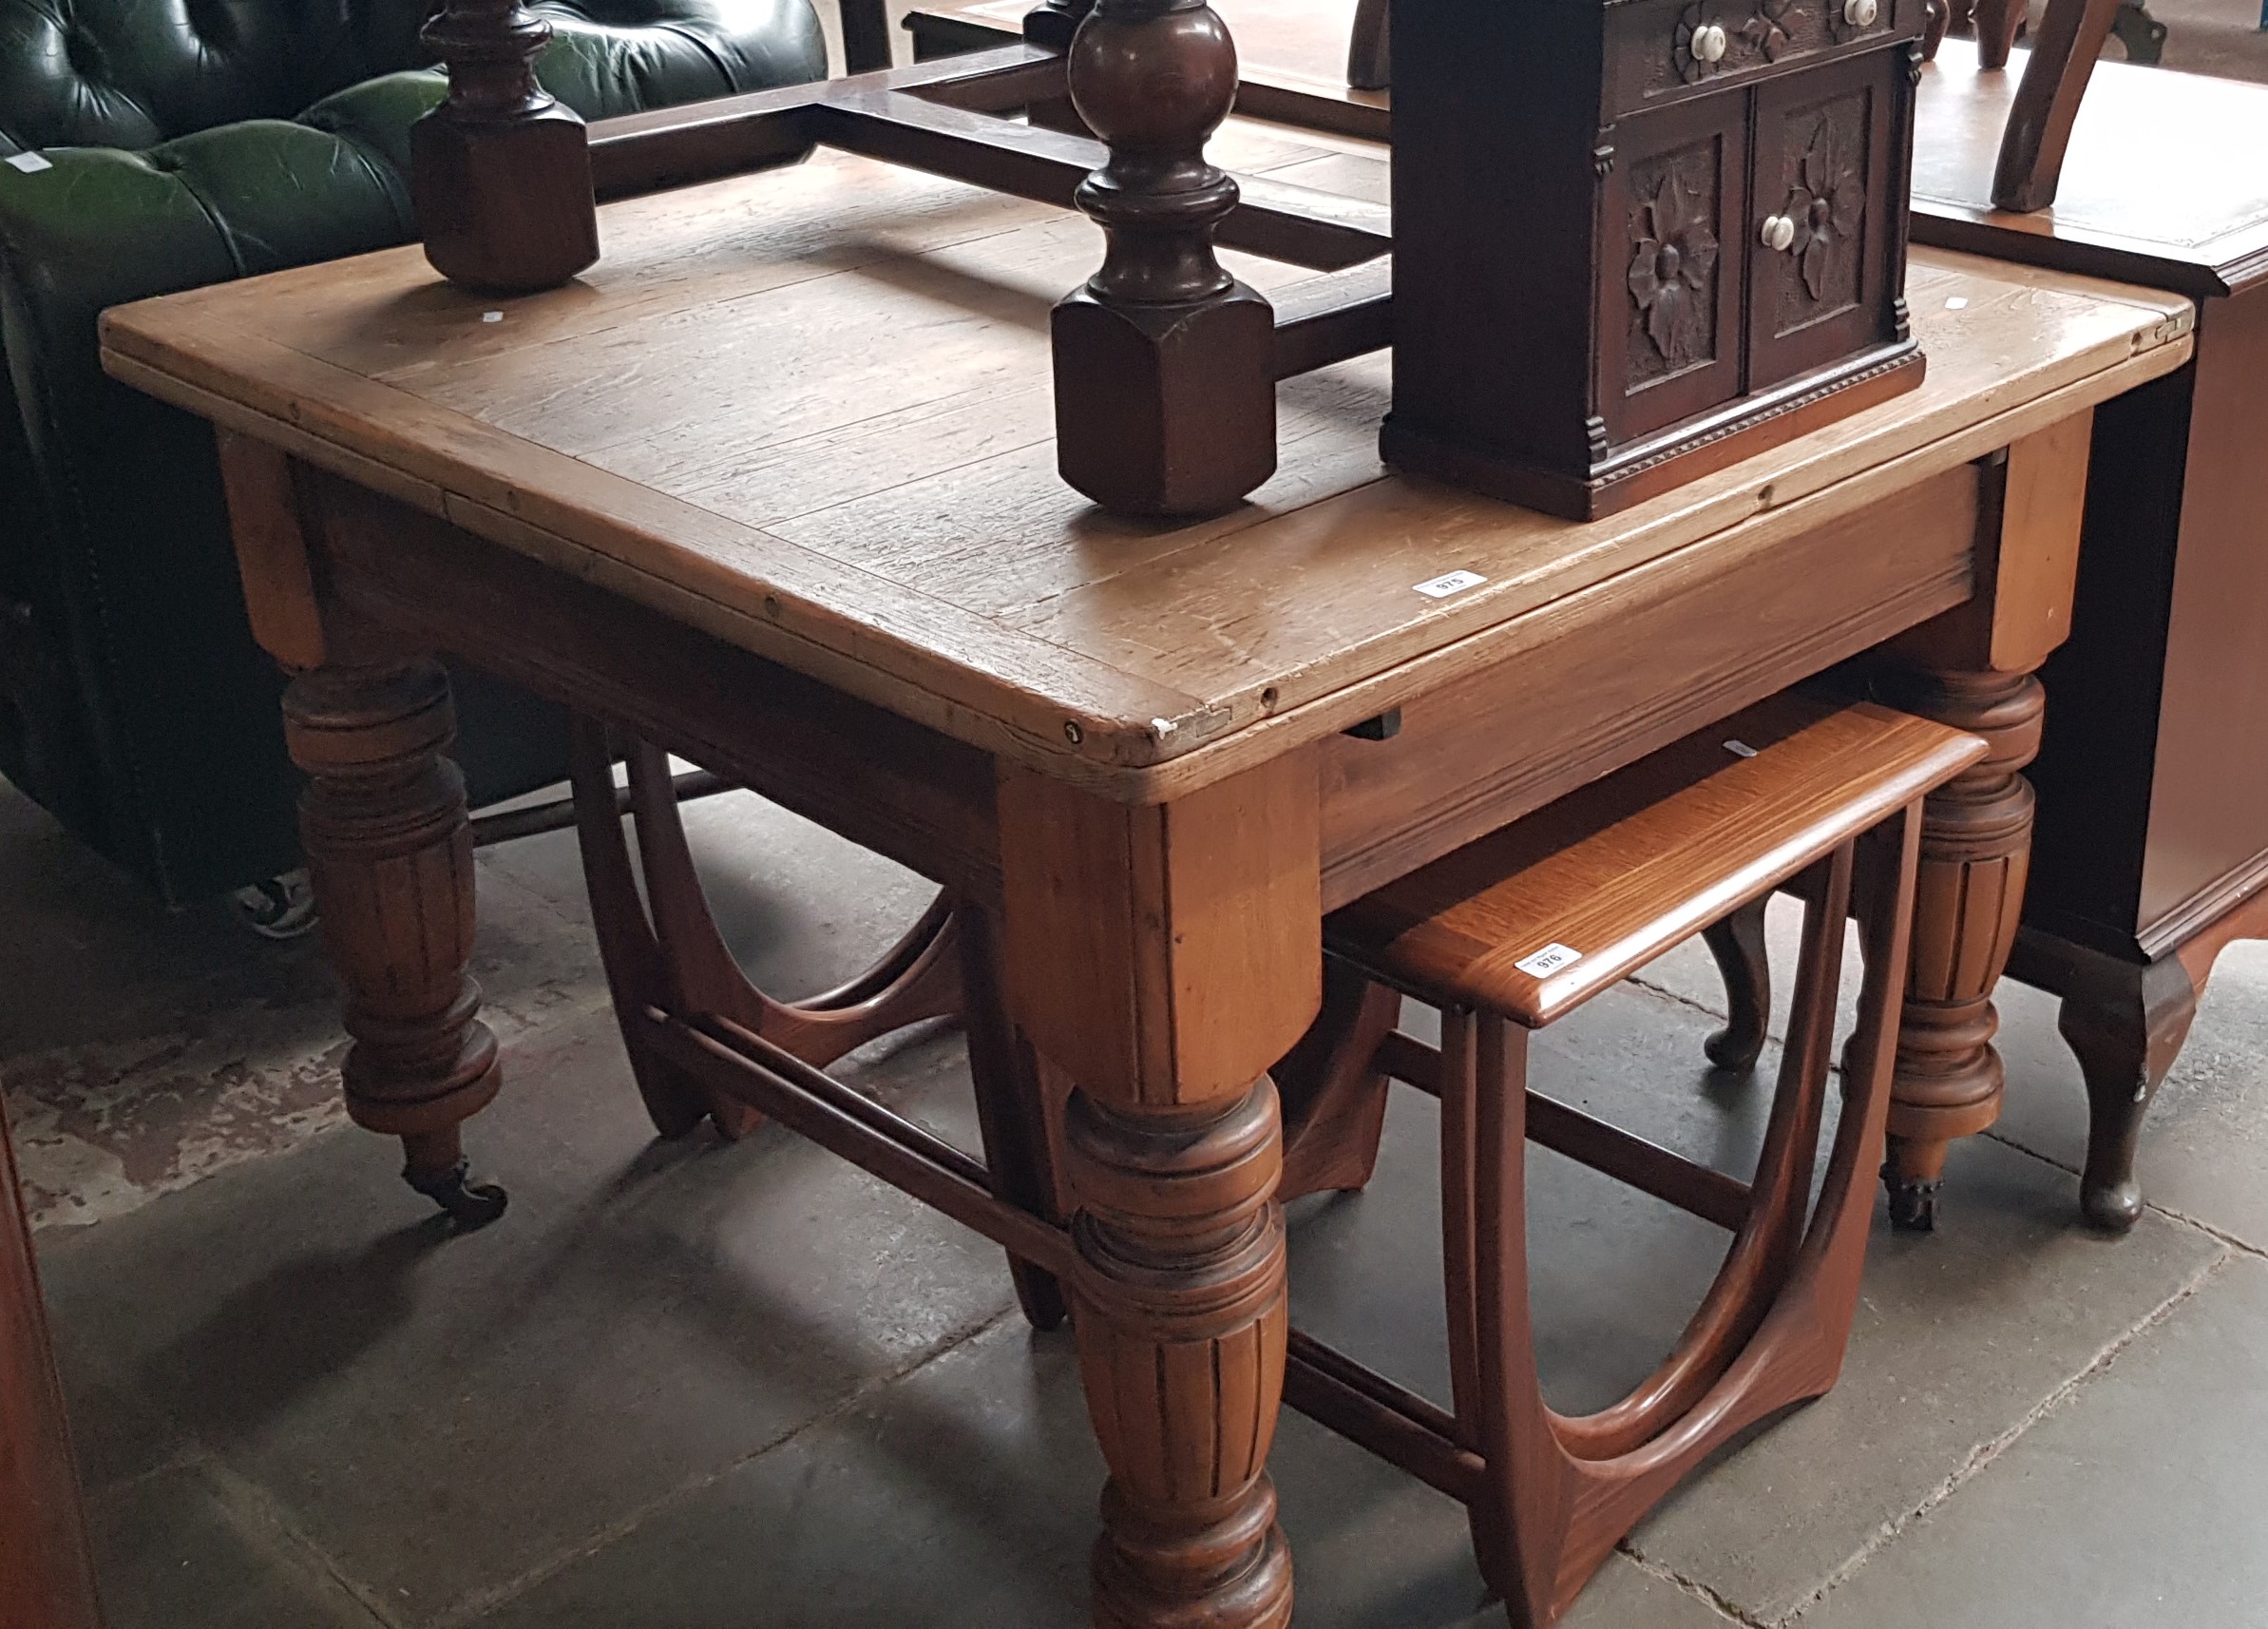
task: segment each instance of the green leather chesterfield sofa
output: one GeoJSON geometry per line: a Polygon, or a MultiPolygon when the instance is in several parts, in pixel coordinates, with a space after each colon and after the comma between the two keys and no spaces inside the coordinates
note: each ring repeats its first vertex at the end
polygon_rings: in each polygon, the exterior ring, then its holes
{"type": "MultiPolygon", "coordinates": [[[[430,0],[0,0],[0,772],[88,842],[178,904],[261,880],[297,865],[294,778],[281,747],[277,672],[252,642],[238,586],[209,426],[106,378],[97,363],[96,316],[108,305],[405,242],[415,237],[408,188],[408,127],[443,95],[441,75],[422,68],[417,34],[430,0]]],[[[823,78],[826,48],[810,0],[547,0],[534,7],[556,29],[538,69],[547,88],[588,119],[823,78]]],[[[472,675],[459,675],[460,755],[475,807],[564,776],[565,721],[535,700],[472,675]]]]}

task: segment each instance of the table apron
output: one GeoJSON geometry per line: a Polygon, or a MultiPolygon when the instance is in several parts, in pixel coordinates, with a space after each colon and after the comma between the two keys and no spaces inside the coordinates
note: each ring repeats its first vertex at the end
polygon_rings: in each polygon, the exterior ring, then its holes
{"type": "MultiPolygon", "coordinates": [[[[1386,741],[1332,737],[1321,750],[1324,904],[1331,910],[1699,727],[1881,642],[1970,597],[1982,502],[1978,470],[1962,465],[1832,525],[1759,545],[1706,543],[1625,573],[1528,616],[1528,636],[1499,662],[1401,702],[1401,730],[1386,741]]],[[[389,498],[312,470],[306,475],[320,510],[327,595],[433,648],[652,740],[985,905],[1001,900],[995,764],[990,755],[389,498]]]]}
{"type": "Polygon", "coordinates": [[[1523,618],[1530,633],[1504,660],[1401,704],[1400,732],[1382,741],[1340,736],[1325,743],[1322,773],[1324,905],[1332,910],[1685,735],[1874,646],[1971,597],[1985,495],[1979,469],[1965,464],[1901,491],[1854,516],[1751,548],[1734,537],[1701,544],[1606,581],[1523,618]]]}

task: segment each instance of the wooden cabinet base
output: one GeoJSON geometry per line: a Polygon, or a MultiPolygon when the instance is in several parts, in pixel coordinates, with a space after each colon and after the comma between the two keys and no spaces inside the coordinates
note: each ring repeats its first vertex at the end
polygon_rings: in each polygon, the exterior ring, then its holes
{"type": "Polygon", "coordinates": [[[1637,441],[1599,453],[1581,474],[1516,461],[1488,449],[1458,443],[1389,414],[1381,433],[1382,458],[1401,470],[1428,475],[1552,514],[1580,521],[1607,516],[1921,385],[1926,360],[1910,339],[1885,345],[1637,441]]]}

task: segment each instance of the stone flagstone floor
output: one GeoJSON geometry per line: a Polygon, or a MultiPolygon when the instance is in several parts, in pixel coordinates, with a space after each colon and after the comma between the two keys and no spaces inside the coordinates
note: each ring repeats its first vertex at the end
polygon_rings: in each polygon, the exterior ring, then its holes
{"type": "MultiPolygon", "coordinates": [[[[318,950],[254,942],[214,911],[167,916],[0,788],[0,1073],[29,1183],[113,1629],[838,1629],[1078,1626],[1099,1469],[1064,1337],[1029,1333],[992,1247],[781,1133],[658,1145],[638,1112],[592,952],[570,835],[484,852],[479,969],[506,1054],[506,1095],[473,1126],[475,1160],[514,1193],[501,1225],[452,1238],[395,1179],[391,1150],[344,1124],[334,1100],[338,1041],[318,950]]],[[[1567,1620],[1572,1628],[2086,1629],[2268,1625],[2268,947],[2227,956],[2155,1117],[2143,1167],[2153,1208],[2128,1239],[2092,1237],[2074,1219],[2081,1093],[2043,997],[2016,988],[2006,1001],[2011,1107],[1997,1133],[1958,1150],[1938,1236],[1877,1235],[1842,1385],[1716,1464],[1631,1535],[1567,1620]]],[[[1453,1504],[1288,1415],[1273,1461],[1298,1560],[1302,1626],[1464,1629],[1495,1623],[1453,1504]]],[[[1649,1368],[1709,1273],[1713,1231],[1537,1152],[1535,1301],[1556,1403],[1596,1404],[1649,1368]]],[[[1293,1206],[1296,1316],[1422,1390],[1445,1392],[1429,1102],[1398,1099],[1373,1190],[1293,1206]]],[[[755,976],[791,994],[850,972],[919,911],[922,884],[743,795],[697,805],[689,822],[733,940],[755,976]]],[[[1693,948],[1544,1038],[1542,1083],[1702,1157],[1736,1162],[1755,1147],[1763,1090],[1708,1076],[1698,1052],[1719,995],[1693,948]]],[[[974,1140],[960,1038],[933,1030],[846,1061],[845,1077],[957,1139],[974,1140]]]]}

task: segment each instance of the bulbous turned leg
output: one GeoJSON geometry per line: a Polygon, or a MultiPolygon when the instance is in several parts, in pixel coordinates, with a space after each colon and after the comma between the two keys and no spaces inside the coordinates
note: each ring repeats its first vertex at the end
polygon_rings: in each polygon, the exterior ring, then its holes
{"type": "Polygon", "coordinates": [[[1281,1170],[1279,1110],[1273,1086],[1264,1076],[1248,1092],[1190,1110],[1107,1106],[1075,1092],[1066,1114],[1066,1164],[1077,1206],[1073,1228],[1085,1271],[1073,1290],[1075,1332],[1094,1426],[1111,1469],[1094,1565],[1095,1621],[1107,1629],[1274,1629],[1291,1619],[1291,1565],[1266,1465],[1282,1389],[1287,1325],[1284,1222],[1275,1197],[1281,1170]]]}
{"type": "Polygon", "coordinates": [[[1727,1025],[1705,1041],[1705,1053],[1717,1068],[1744,1075],[1755,1068],[1766,1039],[1770,1003],[1769,967],[1765,944],[1765,916],[1769,896],[1743,907],[1704,930],[1704,939],[1717,965],[1725,984],[1728,1013],[1727,1025]]]}
{"type": "Polygon", "coordinates": [[[2143,1124],[2157,1091],[2180,1051],[2196,1011],[2197,992],[2184,967],[2171,956],[2147,966],[2119,967],[2106,979],[2089,980],[2067,993],[2059,1010],[2058,1029],[2081,1063],[2090,1103],[2090,1130],[2082,1185],[2082,1213],[2092,1226],[2114,1234],[2131,1230],[2144,1206],[2134,1168],[2143,1124]]]}
{"type": "Polygon", "coordinates": [[[462,776],[444,754],[455,732],[447,677],[433,661],[412,660],[389,664],[322,667],[294,679],[283,700],[287,741],[294,761],[311,777],[301,804],[302,834],[327,944],[345,990],[345,1025],[353,1040],[343,1069],[348,1110],[355,1124],[403,1140],[406,1180],[467,1228],[493,1221],[506,1206],[502,1188],[470,1180],[461,1145],[460,1124],[493,1099],[501,1083],[496,1038],[478,1018],[479,989],[467,972],[475,923],[472,853],[462,776]]]}
{"type": "Polygon", "coordinates": [[[2018,771],[2036,755],[2044,700],[2039,682],[2028,673],[1910,673],[1885,686],[1892,703],[1986,738],[1988,757],[1926,800],[1909,973],[1898,1041],[1884,1174],[1894,1226],[1923,1231],[1934,1225],[1945,1152],[1952,1140],[1983,1130],[1998,1118],[2004,1084],[2003,1061],[1991,1044],[1999,1021],[1990,997],[2014,945],[2029,863],[2034,795],[2018,771]]]}

